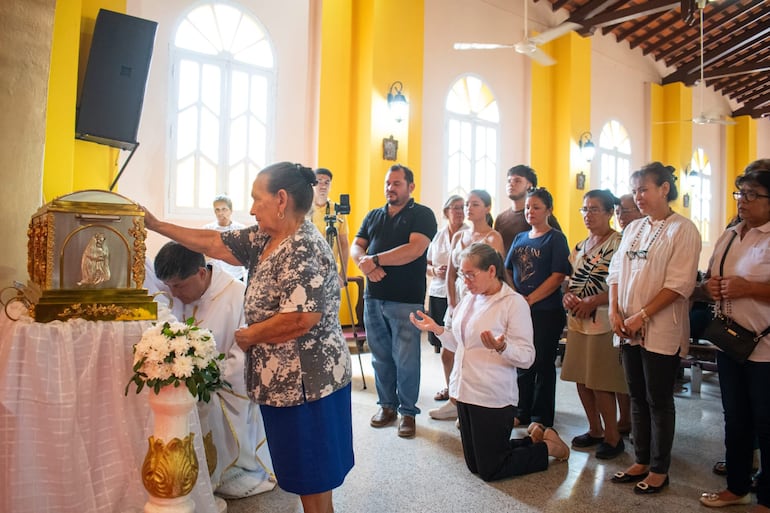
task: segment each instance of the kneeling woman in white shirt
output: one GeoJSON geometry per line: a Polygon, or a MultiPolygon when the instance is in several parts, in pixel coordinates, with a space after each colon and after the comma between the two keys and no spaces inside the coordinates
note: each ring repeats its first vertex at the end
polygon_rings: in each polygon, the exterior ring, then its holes
{"type": "Polygon", "coordinates": [[[569,457],[569,449],[554,430],[537,425],[530,426],[530,436],[520,439],[510,439],[518,396],[516,368],[528,368],[535,359],[531,318],[528,303],[506,283],[502,258],[496,250],[483,243],[474,243],[462,252],[458,276],[464,279],[470,293],[465,295],[453,312],[451,331],[447,331],[421,310],[410,315],[410,321],[420,329],[436,334],[445,348],[456,352],[449,385],[449,395],[457,404],[463,450],[467,466],[471,472],[477,474],[486,482],[547,469],[549,455],[563,461],[569,457]]]}

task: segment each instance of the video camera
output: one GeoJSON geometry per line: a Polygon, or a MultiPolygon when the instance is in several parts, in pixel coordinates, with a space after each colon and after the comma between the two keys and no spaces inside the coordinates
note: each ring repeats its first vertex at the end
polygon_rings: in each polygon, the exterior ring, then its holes
{"type": "Polygon", "coordinates": [[[340,214],[345,215],[349,214],[351,210],[349,199],[349,194],[340,194],[340,202],[334,204],[334,210],[335,214],[340,215],[340,214]]]}

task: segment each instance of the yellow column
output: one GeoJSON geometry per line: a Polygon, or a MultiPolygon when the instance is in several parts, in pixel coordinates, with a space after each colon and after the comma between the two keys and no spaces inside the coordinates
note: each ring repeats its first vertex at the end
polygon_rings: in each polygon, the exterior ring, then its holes
{"type": "Polygon", "coordinates": [[[693,150],[692,141],[692,124],[690,120],[692,116],[692,89],[687,87],[682,83],[678,82],[662,86],[657,84],[650,84],[651,114],[651,136],[650,161],[659,161],[664,164],[674,166],[677,171],[679,197],[673,205],[674,209],[689,218],[689,208],[683,208],[682,199],[686,191],[682,190],[681,172],[690,164],[693,150]]]}
{"type": "Polygon", "coordinates": [[[554,197],[554,211],[571,245],[585,236],[585,227],[576,211],[582,204],[582,196],[589,188],[591,167],[581,156],[578,147],[578,139],[583,132],[591,131],[591,74],[591,39],[570,33],[544,46],[543,50],[557,60],[557,65],[546,67],[532,62],[531,164],[538,174],[538,185],[547,187],[554,197]],[[581,171],[586,175],[586,190],[576,189],[576,177],[581,171]]]}
{"type": "Polygon", "coordinates": [[[737,213],[737,206],[732,196],[736,177],[740,175],[748,164],[757,159],[757,120],[747,116],[741,116],[734,119],[737,124],[733,126],[727,126],[725,142],[726,153],[725,158],[726,166],[725,173],[725,179],[721,186],[726,202],[725,206],[726,222],[732,219],[737,213]]]}

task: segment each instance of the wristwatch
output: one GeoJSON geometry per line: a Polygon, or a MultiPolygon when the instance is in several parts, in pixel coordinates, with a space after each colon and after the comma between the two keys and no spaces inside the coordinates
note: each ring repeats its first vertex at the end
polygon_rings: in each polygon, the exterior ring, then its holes
{"type": "Polygon", "coordinates": [[[379,260],[379,256],[378,254],[374,254],[372,259],[376,267],[381,267],[379,260]]]}

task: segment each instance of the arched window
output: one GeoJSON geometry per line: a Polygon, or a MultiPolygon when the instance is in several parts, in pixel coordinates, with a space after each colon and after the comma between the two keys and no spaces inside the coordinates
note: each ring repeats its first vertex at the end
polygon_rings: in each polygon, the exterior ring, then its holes
{"type": "Polygon", "coordinates": [[[702,148],[699,148],[694,151],[690,163],[690,170],[687,177],[686,187],[690,190],[682,192],[692,195],[690,217],[700,231],[703,243],[708,243],[710,240],[712,196],[712,171],[710,161],[702,148]]]}
{"type": "Polygon", "coordinates": [[[617,120],[610,120],[603,127],[600,134],[598,152],[600,166],[599,183],[594,182],[595,187],[601,189],[608,189],[618,196],[629,193],[630,189],[629,181],[631,162],[631,144],[626,130],[617,120]]]}
{"type": "Polygon", "coordinates": [[[446,172],[447,195],[458,194],[465,198],[471,189],[484,189],[494,198],[496,194],[498,162],[499,113],[497,103],[490,89],[479,78],[472,76],[464,76],[455,82],[447,97],[446,104],[447,118],[446,153],[447,157],[446,172]]]}
{"type": "Polygon", "coordinates": [[[176,29],[171,50],[170,137],[170,211],[177,214],[210,212],[213,199],[217,194],[226,194],[231,197],[234,211],[249,209],[251,185],[257,173],[272,157],[272,147],[274,91],[274,60],[271,42],[258,20],[250,14],[229,3],[211,2],[199,6],[188,12],[176,29]]]}

